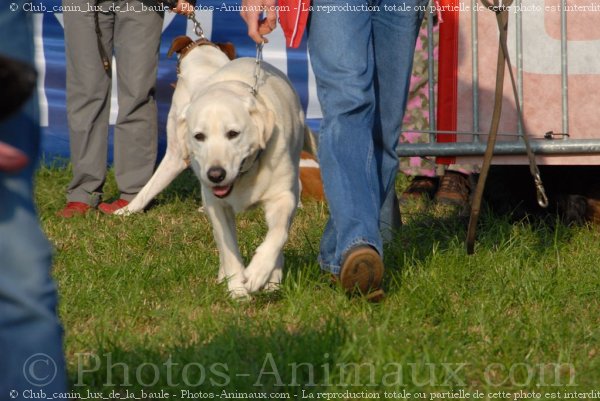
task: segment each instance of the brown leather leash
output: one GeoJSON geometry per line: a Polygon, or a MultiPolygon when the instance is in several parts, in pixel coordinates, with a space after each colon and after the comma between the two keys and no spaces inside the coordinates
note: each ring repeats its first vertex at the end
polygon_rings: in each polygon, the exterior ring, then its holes
{"type": "Polygon", "coordinates": [[[477,223],[479,218],[483,194],[492,159],[502,112],[502,104],[505,69],[507,65],[509,73],[518,116],[523,132],[522,138],[524,142],[529,162],[530,172],[535,182],[538,204],[545,209],[548,205],[548,201],[538,167],[526,133],[522,109],[520,104],[515,77],[511,65],[507,42],[508,12],[513,0],[493,0],[493,4],[490,0],[481,0],[483,5],[495,13],[499,31],[499,41],[493,114],[488,135],[488,139],[483,161],[472,204],[466,242],[467,253],[470,255],[474,253],[477,223]]]}
{"type": "MultiPolygon", "coordinates": [[[[104,0],[95,0],[94,17],[94,22],[98,49],[104,70],[109,76],[111,73],[111,56],[102,43],[102,34],[99,21],[100,5],[104,0]]],[[[213,44],[205,37],[203,29],[200,23],[195,17],[195,13],[191,13],[186,17],[194,23],[194,32],[199,38],[198,42],[200,45],[205,44],[213,44]]],[[[177,6],[177,0],[164,0],[160,2],[166,7],[173,9],[177,6]]]]}
{"type": "Polygon", "coordinates": [[[94,18],[95,30],[97,39],[97,43],[99,54],[105,71],[110,77],[111,71],[111,57],[109,57],[108,53],[104,46],[102,42],[102,34],[100,26],[99,17],[99,4],[104,0],[96,0],[95,3],[94,18]]]}

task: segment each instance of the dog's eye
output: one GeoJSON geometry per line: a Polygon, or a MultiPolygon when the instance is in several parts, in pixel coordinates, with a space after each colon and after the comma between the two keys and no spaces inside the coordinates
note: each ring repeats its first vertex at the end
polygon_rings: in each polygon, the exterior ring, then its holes
{"type": "Polygon", "coordinates": [[[229,130],[226,134],[227,139],[231,140],[239,136],[240,134],[240,132],[232,130],[230,132],[229,130]]]}
{"type": "Polygon", "coordinates": [[[194,136],[194,138],[198,141],[202,142],[205,141],[206,137],[207,136],[203,133],[196,133],[194,136]]]}

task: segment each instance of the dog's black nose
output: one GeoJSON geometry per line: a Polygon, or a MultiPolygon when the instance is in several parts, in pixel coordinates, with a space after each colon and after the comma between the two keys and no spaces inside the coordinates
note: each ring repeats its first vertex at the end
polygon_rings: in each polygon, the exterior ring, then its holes
{"type": "Polygon", "coordinates": [[[225,179],[226,175],[226,171],[221,167],[210,167],[207,173],[207,176],[210,181],[214,183],[219,183],[221,182],[225,179]]]}

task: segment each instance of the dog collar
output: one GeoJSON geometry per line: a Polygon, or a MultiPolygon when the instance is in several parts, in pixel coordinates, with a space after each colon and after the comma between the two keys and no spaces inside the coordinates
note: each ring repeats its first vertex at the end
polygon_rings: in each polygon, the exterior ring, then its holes
{"type": "MultiPolygon", "coordinates": [[[[177,52],[178,54],[178,60],[176,69],[178,76],[180,73],[180,64],[183,59],[189,52],[197,47],[208,45],[216,48],[220,50],[220,48],[214,43],[205,38],[201,38],[197,40],[190,43],[177,52]]],[[[170,57],[170,54],[167,55],[170,57]]]]}
{"type": "Polygon", "coordinates": [[[192,50],[198,47],[206,45],[211,46],[223,51],[218,45],[203,37],[195,41],[190,38],[186,36],[179,36],[173,40],[170,48],[167,53],[167,57],[171,57],[174,52],[178,54],[177,70],[177,74],[180,75],[180,65],[183,58],[192,50]]]}
{"type": "Polygon", "coordinates": [[[205,38],[201,38],[189,44],[182,49],[179,53],[179,62],[182,59],[193,49],[200,46],[207,45],[214,47],[218,49],[219,47],[214,43],[205,38]]]}

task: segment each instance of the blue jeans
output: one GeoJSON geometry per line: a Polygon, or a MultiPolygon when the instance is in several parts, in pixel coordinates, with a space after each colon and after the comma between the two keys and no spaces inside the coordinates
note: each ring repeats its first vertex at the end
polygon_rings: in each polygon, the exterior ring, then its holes
{"type": "Polygon", "coordinates": [[[383,256],[382,229],[390,229],[396,198],[394,187],[398,164],[396,151],[408,92],[415,44],[424,12],[421,8],[427,5],[427,0],[377,0],[361,3],[344,0],[314,0],[308,34],[309,53],[317,84],[317,91],[323,113],[318,153],[326,197],[329,205],[330,217],[321,240],[319,262],[323,269],[338,275],[342,259],[347,251],[354,246],[366,244],[372,246],[383,256]],[[372,6],[378,9],[362,11],[347,8],[372,6]]]}
{"type": "MultiPolygon", "coordinates": [[[[10,144],[27,154],[32,161],[28,167],[16,174],[0,173],[0,399],[27,399],[29,394],[24,392],[31,390],[35,392],[44,391],[49,398],[56,392],[65,392],[67,388],[65,365],[62,347],[62,330],[56,313],[57,297],[56,287],[50,276],[51,262],[51,247],[40,227],[33,200],[33,176],[39,149],[40,133],[37,105],[37,96],[33,97],[21,110],[7,120],[0,123],[0,141],[10,144]]],[[[12,1],[20,6],[18,11],[11,11],[7,2],[0,7],[0,53],[5,56],[18,59],[33,64],[32,14],[22,11],[23,1],[12,1]]]]}

